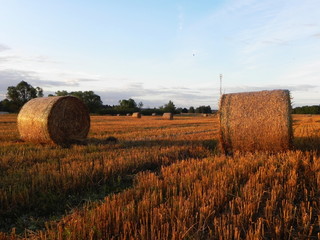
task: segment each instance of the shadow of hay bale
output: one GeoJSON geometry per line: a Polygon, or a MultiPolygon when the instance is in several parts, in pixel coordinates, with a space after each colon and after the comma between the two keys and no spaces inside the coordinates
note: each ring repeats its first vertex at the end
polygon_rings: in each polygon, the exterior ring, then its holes
{"type": "Polygon", "coordinates": [[[294,147],[296,150],[307,151],[320,151],[320,137],[314,136],[310,137],[295,137],[294,140],[294,147]]]}
{"type": "Polygon", "coordinates": [[[108,137],[103,139],[91,138],[86,141],[86,145],[90,144],[93,145],[101,145],[110,144],[114,144],[118,143],[118,139],[116,137],[110,136],[108,137]]]}

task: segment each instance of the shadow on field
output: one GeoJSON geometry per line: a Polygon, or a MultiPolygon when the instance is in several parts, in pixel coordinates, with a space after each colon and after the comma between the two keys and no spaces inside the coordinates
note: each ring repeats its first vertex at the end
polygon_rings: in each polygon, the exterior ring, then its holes
{"type": "Polygon", "coordinates": [[[175,146],[179,147],[184,146],[188,146],[192,147],[197,146],[202,146],[210,150],[214,151],[218,145],[218,141],[214,139],[210,140],[162,140],[158,140],[154,139],[156,140],[137,140],[127,141],[123,142],[124,145],[130,147],[152,147],[156,146],[169,147],[175,146]]]}
{"type": "Polygon", "coordinates": [[[314,136],[310,137],[295,137],[294,140],[294,148],[298,150],[305,151],[320,151],[320,137],[314,136]]]}
{"type": "Polygon", "coordinates": [[[104,139],[91,138],[87,140],[87,144],[94,145],[104,145],[110,144],[110,148],[145,148],[159,146],[164,148],[169,147],[174,147],[161,152],[156,149],[150,150],[155,152],[156,157],[146,156],[146,161],[134,163],[130,167],[114,172],[109,175],[104,175],[104,165],[99,171],[99,160],[94,161],[96,168],[92,168],[92,175],[89,171],[87,175],[82,176],[86,180],[86,184],[80,187],[71,188],[67,191],[59,191],[55,188],[33,193],[33,201],[27,203],[27,205],[23,205],[0,211],[0,231],[9,232],[14,225],[18,234],[23,234],[24,228],[34,231],[44,228],[45,222],[51,219],[59,219],[64,215],[72,211],[76,208],[81,208],[84,204],[96,202],[96,205],[107,196],[111,194],[116,194],[132,187],[134,183],[135,175],[143,171],[147,171],[156,172],[160,171],[162,166],[167,166],[182,160],[193,158],[205,158],[215,153],[218,141],[214,140],[177,140],[173,139],[165,140],[138,140],[126,141],[117,139],[113,137],[109,137],[104,139]]]}
{"type": "Polygon", "coordinates": [[[214,139],[210,140],[176,140],[172,139],[166,140],[153,139],[137,140],[122,140],[120,141],[116,138],[112,136],[109,137],[104,139],[91,138],[87,140],[85,145],[101,145],[118,144],[122,145],[118,148],[147,147],[153,147],[157,146],[166,147],[178,146],[176,147],[185,146],[202,146],[208,149],[209,150],[215,151],[218,145],[218,141],[214,139]]]}
{"type": "Polygon", "coordinates": [[[109,137],[101,139],[94,138],[90,138],[86,140],[86,144],[99,145],[109,144],[113,144],[118,143],[118,139],[116,137],[110,136],[109,137]]]}

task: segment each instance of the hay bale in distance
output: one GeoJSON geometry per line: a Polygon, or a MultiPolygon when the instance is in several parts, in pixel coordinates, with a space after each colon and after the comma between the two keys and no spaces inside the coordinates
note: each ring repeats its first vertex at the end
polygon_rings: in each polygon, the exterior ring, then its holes
{"type": "Polygon", "coordinates": [[[245,152],[246,151],[266,151],[275,152],[287,150],[292,148],[293,137],[291,111],[291,107],[290,94],[288,90],[274,90],[272,91],[267,91],[225,94],[221,96],[220,103],[220,109],[219,113],[220,121],[220,142],[222,150],[227,154],[237,151],[245,152]]]}
{"type": "Polygon", "coordinates": [[[84,103],[78,98],[71,96],[64,96],[62,97],[45,97],[32,99],[23,106],[18,115],[17,123],[21,139],[28,141],[39,143],[52,143],[60,145],[67,145],[73,143],[80,142],[86,139],[90,128],[90,118],[88,110],[84,103]]]}
{"type": "Polygon", "coordinates": [[[162,117],[164,119],[169,120],[173,120],[173,114],[169,112],[165,113],[164,113],[162,117]]]}
{"type": "Polygon", "coordinates": [[[127,113],[126,116],[131,116],[131,114],[129,113],[127,113]]]}
{"type": "Polygon", "coordinates": [[[134,112],[132,115],[132,117],[137,118],[141,118],[141,113],[139,112],[134,112]]]}
{"type": "Polygon", "coordinates": [[[157,114],[156,113],[152,113],[152,116],[156,116],[157,114]]]}
{"type": "Polygon", "coordinates": [[[209,115],[210,114],[205,114],[207,113],[201,115],[204,117],[208,117],[209,115]]]}

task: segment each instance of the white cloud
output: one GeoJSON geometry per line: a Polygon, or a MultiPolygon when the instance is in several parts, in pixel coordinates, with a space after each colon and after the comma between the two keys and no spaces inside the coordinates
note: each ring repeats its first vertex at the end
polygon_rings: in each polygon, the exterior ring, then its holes
{"type": "Polygon", "coordinates": [[[5,51],[10,49],[10,47],[6,46],[8,45],[0,44],[0,52],[5,51]]]}

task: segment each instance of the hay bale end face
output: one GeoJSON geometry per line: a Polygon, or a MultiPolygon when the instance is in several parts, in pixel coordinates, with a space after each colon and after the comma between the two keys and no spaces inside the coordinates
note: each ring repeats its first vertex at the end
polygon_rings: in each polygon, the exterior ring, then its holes
{"type": "Polygon", "coordinates": [[[264,151],[277,152],[287,150],[292,148],[293,137],[291,111],[291,107],[290,94],[288,90],[275,90],[271,91],[267,91],[225,94],[221,96],[220,103],[220,109],[219,113],[220,121],[220,144],[224,153],[228,154],[237,151],[243,152],[264,151]]]}
{"type": "Polygon", "coordinates": [[[139,112],[134,112],[132,115],[132,117],[137,118],[141,118],[141,113],[139,112]]]}
{"type": "Polygon", "coordinates": [[[164,113],[163,115],[163,119],[169,120],[173,120],[173,114],[171,113],[164,113]]]}
{"type": "Polygon", "coordinates": [[[65,96],[61,97],[53,97],[35,98],[26,103],[19,112],[17,121],[18,123],[18,129],[22,140],[40,143],[52,143],[60,145],[66,145],[72,143],[80,142],[86,139],[90,128],[90,118],[88,110],[84,103],[78,98],[70,96],[65,96]]]}

